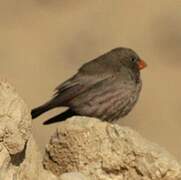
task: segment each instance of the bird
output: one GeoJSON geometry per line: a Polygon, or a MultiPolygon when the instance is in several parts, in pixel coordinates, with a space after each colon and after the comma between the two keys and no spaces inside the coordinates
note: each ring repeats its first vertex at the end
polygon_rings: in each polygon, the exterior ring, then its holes
{"type": "Polygon", "coordinates": [[[59,107],[67,107],[67,110],[51,118],[44,122],[44,124],[50,124],[56,122],[63,121],[70,117],[76,115],[92,117],[98,118],[103,121],[112,122],[116,121],[122,118],[128,114],[133,108],[138,100],[142,87],[142,82],[141,78],[140,71],[148,65],[140,57],[135,51],[129,48],[123,47],[118,47],[111,50],[84,64],[78,69],[77,73],[67,80],[59,85],[55,90],[53,97],[47,102],[31,111],[32,119],[33,119],[50,110],[59,107]]]}

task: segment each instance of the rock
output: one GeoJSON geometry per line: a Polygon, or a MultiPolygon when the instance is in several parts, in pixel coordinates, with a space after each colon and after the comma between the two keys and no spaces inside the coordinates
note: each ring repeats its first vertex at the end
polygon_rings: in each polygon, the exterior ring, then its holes
{"type": "Polygon", "coordinates": [[[14,88],[8,83],[3,80],[0,84],[0,180],[38,180],[40,179],[55,180],[59,179],[54,175],[44,170],[42,166],[42,157],[39,151],[32,135],[32,125],[29,111],[26,104],[22,99],[16,92],[14,88]]]}
{"type": "Polygon", "coordinates": [[[60,176],[60,180],[91,180],[89,179],[80,173],[74,172],[70,173],[67,173],[63,174],[60,176]]]}
{"type": "Polygon", "coordinates": [[[10,155],[14,155],[23,150],[26,142],[31,135],[31,121],[30,114],[26,105],[24,101],[18,95],[15,90],[11,85],[6,82],[0,82],[0,141],[6,148],[10,154],[10,155]]]}
{"type": "Polygon", "coordinates": [[[43,163],[45,168],[57,175],[67,172],[80,172],[88,177],[92,180],[167,180],[174,180],[181,179],[181,166],[168,152],[157,145],[148,141],[142,137],[136,132],[127,127],[122,127],[118,125],[104,122],[94,118],[82,117],[73,117],[59,124],[59,128],[51,138],[50,142],[46,149],[46,152],[43,163]]]}
{"type": "Polygon", "coordinates": [[[157,145],[150,142],[141,137],[139,134],[127,127],[122,127],[118,125],[106,123],[94,118],[82,117],[75,117],[71,118],[66,121],[59,124],[60,126],[56,132],[52,137],[49,144],[47,146],[45,155],[43,160],[32,134],[32,126],[30,114],[26,104],[9,83],[2,81],[0,84],[0,180],[81,180],[177,180],[181,179],[181,167],[177,161],[166,151],[157,145]]]}

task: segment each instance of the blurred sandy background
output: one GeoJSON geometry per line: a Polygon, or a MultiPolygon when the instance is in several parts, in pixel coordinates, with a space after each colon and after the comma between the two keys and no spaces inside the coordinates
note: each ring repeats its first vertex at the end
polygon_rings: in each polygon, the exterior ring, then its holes
{"type": "MultiPolygon", "coordinates": [[[[130,126],[138,131],[147,138],[165,147],[179,159],[181,160],[181,78],[181,5],[181,0],[116,0],[112,1],[108,0],[93,0],[89,1],[81,0],[20,0],[16,1],[8,0],[0,0],[0,74],[8,79],[11,83],[15,85],[18,91],[28,103],[30,108],[34,107],[46,101],[51,97],[53,89],[60,83],[74,74],[80,65],[93,58],[117,46],[127,46],[136,50],[140,55],[148,63],[149,67],[142,72],[142,77],[144,85],[140,100],[135,109],[125,118],[119,123],[125,125],[130,126]]],[[[47,142],[49,137],[59,124],[47,126],[42,125],[43,120],[60,111],[59,109],[40,117],[33,122],[34,135],[41,147],[47,142]]]]}

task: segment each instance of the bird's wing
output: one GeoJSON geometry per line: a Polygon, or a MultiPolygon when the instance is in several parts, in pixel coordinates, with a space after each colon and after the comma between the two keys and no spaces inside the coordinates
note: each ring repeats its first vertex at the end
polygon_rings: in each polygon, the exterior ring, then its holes
{"type": "Polygon", "coordinates": [[[74,76],[58,86],[55,90],[55,94],[54,95],[53,100],[57,105],[58,106],[66,106],[70,100],[71,100],[75,97],[79,95],[91,87],[95,84],[104,80],[110,77],[112,75],[110,74],[101,76],[97,76],[91,75],[83,74],[80,72],[74,76]]]}
{"type": "Polygon", "coordinates": [[[79,70],[77,74],[63,83],[58,86],[55,90],[56,91],[54,96],[53,100],[57,102],[57,105],[62,106],[66,106],[68,102],[74,98],[75,97],[81,94],[88,89],[99,82],[100,82],[108,78],[113,76],[114,73],[109,60],[109,56],[106,54],[103,55],[95,59],[84,64],[79,70]]]}
{"type": "Polygon", "coordinates": [[[70,106],[76,113],[84,115],[98,117],[101,119],[107,119],[112,120],[118,118],[122,112],[122,116],[123,115],[127,114],[134,103],[135,101],[136,103],[137,95],[133,97],[135,93],[135,87],[134,82],[128,82],[123,80],[116,76],[112,77],[108,77],[108,78],[98,82],[73,99],[70,103],[70,106]]]}

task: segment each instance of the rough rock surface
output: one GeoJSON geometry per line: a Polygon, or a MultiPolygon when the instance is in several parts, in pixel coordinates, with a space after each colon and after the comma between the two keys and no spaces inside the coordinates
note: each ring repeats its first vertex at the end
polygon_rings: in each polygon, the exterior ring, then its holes
{"type": "Polygon", "coordinates": [[[129,128],[102,122],[98,119],[82,117],[75,117],[59,124],[60,127],[52,137],[49,144],[46,149],[43,164],[42,163],[42,157],[34,140],[32,133],[32,127],[30,113],[24,101],[18,95],[13,87],[3,80],[0,84],[0,180],[87,180],[160,180],[177,180],[181,179],[181,167],[175,159],[168,153],[155,144],[149,142],[140,136],[140,135],[129,128]]]}
{"type": "Polygon", "coordinates": [[[70,173],[67,173],[63,174],[60,176],[60,180],[91,180],[89,178],[85,176],[80,173],[74,172],[70,173]]]}
{"type": "Polygon", "coordinates": [[[44,170],[42,166],[42,159],[34,140],[32,136],[32,131],[30,114],[26,104],[18,95],[13,87],[8,83],[3,80],[0,84],[0,180],[32,180],[47,179],[46,176],[51,180],[57,180],[56,176],[53,175],[44,170]]]}
{"type": "Polygon", "coordinates": [[[141,137],[139,134],[127,127],[120,127],[119,125],[106,123],[93,118],[81,117],[74,117],[60,124],[58,130],[52,137],[46,151],[46,155],[44,159],[44,167],[57,175],[68,172],[78,171],[88,176],[93,180],[158,180],[165,179],[172,180],[181,179],[181,167],[175,159],[166,151],[157,145],[150,142],[141,137]]]}

